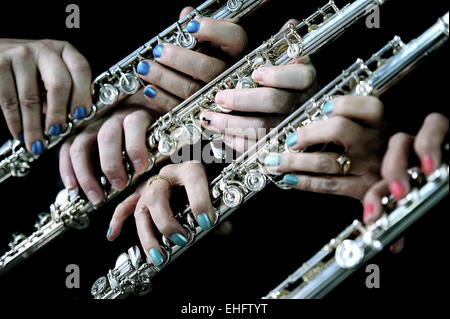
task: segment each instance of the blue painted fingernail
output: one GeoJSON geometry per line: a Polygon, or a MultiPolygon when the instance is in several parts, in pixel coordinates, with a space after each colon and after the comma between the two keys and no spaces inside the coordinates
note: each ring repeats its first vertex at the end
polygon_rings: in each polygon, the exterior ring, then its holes
{"type": "Polygon", "coordinates": [[[153,50],[153,55],[156,59],[157,58],[161,57],[163,50],[163,45],[157,45],[153,50]]]}
{"type": "Polygon", "coordinates": [[[198,31],[200,27],[200,23],[196,21],[191,21],[187,24],[187,28],[186,28],[189,33],[196,33],[198,31]]]}
{"type": "Polygon", "coordinates": [[[156,95],[156,90],[152,89],[154,88],[148,87],[146,89],[145,87],[144,93],[147,97],[152,98],[154,98],[156,95]]]}
{"type": "Polygon", "coordinates": [[[265,159],[265,165],[270,167],[279,166],[281,161],[281,156],[278,154],[269,154],[265,159]]]}
{"type": "Polygon", "coordinates": [[[112,227],[110,226],[108,229],[106,236],[108,238],[110,235],[112,231],[112,227]]]}
{"type": "Polygon", "coordinates": [[[136,70],[138,74],[143,75],[147,75],[150,71],[150,65],[145,61],[140,61],[138,65],[136,70]]]}
{"type": "Polygon", "coordinates": [[[38,155],[42,154],[44,150],[44,147],[42,142],[41,141],[37,141],[32,144],[32,153],[38,155]]]}
{"type": "Polygon", "coordinates": [[[211,228],[211,222],[207,214],[203,213],[205,214],[200,214],[197,218],[197,220],[200,226],[203,230],[207,230],[211,228]]]}
{"type": "Polygon", "coordinates": [[[18,139],[22,144],[26,144],[25,143],[23,132],[20,132],[18,135],[18,139]]]}
{"type": "Polygon", "coordinates": [[[85,118],[87,114],[86,109],[85,107],[79,107],[75,109],[74,116],[75,119],[81,120],[85,118]]]}
{"type": "Polygon", "coordinates": [[[62,130],[62,125],[60,124],[54,124],[56,125],[52,125],[49,130],[49,134],[53,135],[54,136],[59,136],[61,134],[62,130]]]}
{"type": "Polygon", "coordinates": [[[287,146],[291,147],[292,146],[296,145],[297,143],[298,134],[297,133],[293,133],[291,134],[287,137],[286,142],[287,146]]]}
{"type": "Polygon", "coordinates": [[[151,248],[153,249],[150,249],[149,253],[153,261],[156,265],[156,266],[160,266],[164,261],[164,259],[161,253],[155,248],[151,248]]]}
{"type": "Polygon", "coordinates": [[[176,233],[171,236],[171,240],[177,245],[181,247],[185,246],[187,243],[187,238],[180,234],[176,233]]]}
{"type": "Polygon", "coordinates": [[[324,114],[328,115],[332,113],[334,108],[334,102],[332,101],[327,101],[323,106],[322,111],[323,109],[324,114]]]}
{"type": "Polygon", "coordinates": [[[296,176],[292,175],[285,175],[283,178],[283,182],[288,185],[296,185],[298,182],[298,178],[296,176]]]}

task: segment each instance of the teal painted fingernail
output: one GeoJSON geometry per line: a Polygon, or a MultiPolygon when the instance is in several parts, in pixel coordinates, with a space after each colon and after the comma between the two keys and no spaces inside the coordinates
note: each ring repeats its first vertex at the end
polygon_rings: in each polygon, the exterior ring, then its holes
{"type": "Polygon", "coordinates": [[[162,57],[161,56],[164,48],[163,45],[157,45],[153,50],[153,56],[156,58],[162,57]]]}
{"type": "Polygon", "coordinates": [[[155,98],[156,94],[156,92],[153,88],[149,87],[147,87],[146,89],[145,87],[144,93],[147,97],[151,98],[155,98]]]}
{"type": "Polygon", "coordinates": [[[153,261],[156,265],[156,266],[160,266],[164,261],[164,259],[161,253],[155,248],[151,248],[153,249],[150,249],[149,253],[153,261]]]}
{"type": "Polygon", "coordinates": [[[207,214],[200,214],[197,218],[197,220],[200,226],[203,230],[207,230],[211,228],[211,223],[209,218],[207,214]]]}
{"type": "Polygon", "coordinates": [[[296,185],[298,182],[298,178],[296,176],[292,175],[285,175],[283,178],[283,182],[288,185],[296,185]]]}
{"type": "Polygon", "coordinates": [[[108,229],[106,236],[108,238],[110,235],[112,231],[112,227],[110,226],[108,229]]]}
{"type": "Polygon", "coordinates": [[[187,26],[186,30],[190,33],[196,33],[199,29],[200,27],[200,23],[196,21],[190,21],[187,26]]]}
{"type": "Polygon", "coordinates": [[[171,240],[177,245],[182,247],[186,245],[187,243],[187,238],[184,236],[178,233],[176,233],[171,236],[171,240]]]}
{"type": "Polygon", "coordinates": [[[291,147],[292,146],[296,145],[297,143],[298,134],[297,133],[293,133],[291,134],[287,137],[286,142],[287,146],[291,147]]]}
{"type": "Polygon", "coordinates": [[[323,109],[324,114],[328,115],[332,113],[334,108],[334,102],[332,101],[327,101],[323,106],[322,111],[323,109]]]}
{"type": "Polygon", "coordinates": [[[269,154],[265,159],[265,165],[271,167],[275,166],[279,166],[281,161],[281,156],[278,154],[269,154]]]}

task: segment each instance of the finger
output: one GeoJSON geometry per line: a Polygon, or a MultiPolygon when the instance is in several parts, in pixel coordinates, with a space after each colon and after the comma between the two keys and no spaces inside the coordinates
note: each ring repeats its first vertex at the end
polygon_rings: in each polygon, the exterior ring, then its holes
{"type": "Polygon", "coordinates": [[[198,79],[206,83],[212,80],[226,69],[226,63],[213,57],[210,57],[202,53],[192,51],[188,49],[173,45],[168,43],[164,43],[156,46],[153,50],[153,54],[157,61],[157,62],[174,69],[180,72],[191,76],[195,79],[198,79]]]}
{"type": "Polygon", "coordinates": [[[95,125],[93,126],[89,126],[79,135],[75,138],[70,149],[70,154],[73,167],[76,177],[80,186],[89,199],[94,205],[98,205],[104,201],[104,193],[94,174],[94,169],[91,156],[91,151],[96,144],[97,137],[97,133],[99,129],[99,125],[95,125]]]}
{"type": "Polygon", "coordinates": [[[353,176],[337,177],[329,176],[321,177],[292,174],[288,174],[283,177],[283,182],[292,187],[299,190],[317,193],[332,194],[353,197],[360,200],[369,186],[363,184],[360,177],[353,176]]]}
{"type": "Polygon", "coordinates": [[[175,97],[154,85],[148,85],[143,92],[146,99],[148,101],[158,108],[161,111],[165,113],[172,109],[174,107],[181,103],[181,100],[175,97]]]}
{"type": "Polygon", "coordinates": [[[151,117],[149,113],[143,110],[138,110],[126,116],[123,122],[125,141],[125,146],[128,157],[132,164],[134,169],[138,174],[143,173],[147,169],[149,161],[149,156],[146,145],[146,132],[151,122],[151,117]]]}
{"type": "Polygon", "coordinates": [[[164,262],[165,256],[162,251],[158,241],[153,230],[152,220],[149,212],[148,208],[139,201],[137,205],[134,213],[137,231],[141,244],[146,254],[153,262],[156,266],[160,266],[164,262]]]}
{"type": "Polygon", "coordinates": [[[196,9],[190,6],[187,7],[183,8],[181,12],[180,13],[179,17],[180,19],[189,13],[193,10],[196,9]]]}
{"type": "Polygon", "coordinates": [[[150,212],[152,220],[159,232],[174,243],[180,246],[186,245],[188,241],[188,233],[175,218],[169,202],[170,197],[171,185],[168,181],[156,178],[142,195],[139,204],[145,205],[150,212]]]}
{"type": "Polygon", "coordinates": [[[113,187],[117,190],[122,190],[127,184],[128,178],[123,161],[122,150],[122,143],[123,121],[126,116],[127,112],[116,113],[105,122],[100,129],[97,136],[98,148],[101,166],[103,172],[113,187]]]}
{"type": "Polygon", "coordinates": [[[436,113],[433,113],[427,116],[421,128],[414,141],[414,148],[416,153],[421,160],[422,168],[425,174],[429,174],[440,166],[442,157],[441,151],[441,147],[444,142],[447,133],[449,129],[449,119],[440,114],[436,113]]]}
{"type": "Polygon", "coordinates": [[[195,38],[200,41],[206,41],[220,48],[225,53],[232,57],[236,57],[242,53],[248,42],[246,33],[242,27],[234,23],[227,21],[204,17],[200,17],[189,22],[186,28],[189,33],[194,35],[195,38]]]}
{"type": "Polygon", "coordinates": [[[120,236],[121,231],[125,222],[134,212],[138,201],[140,197],[139,193],[135,192],[118,205],[115,210],[111,220],[109,226],[106,237],[109,241],[113,241],[120,236]]]}
{"type": "Polygon", "coordinates": [[[223,135],[223,143],[236,151],[241,154],[245,152],[255,145],[257,141],[256,140],[242,137],[233,135],[225,135],[227,134],[223,135]]]}
{"type": "Polygon", "coordinates": [[[61,178],[64,184],[65,188],[71,190],[77,188],[76,176],[72,164],[70,153],[70,149],[73,143],[74,137],[72,137],[65,142],[61,147],[59,154],[59,169],[61,178]]]}
{"type": "Polygon", "coordinates": [[[364,207],[363,216],[363,220],[366,225],[369,225],[373,223],[381,217],[383,213],[383,208],[381,204],[381,201],[383,197],[389,194],[389,183],[385,180],[381,180],[372,186],[367,192],[364,197],[363,201],[364,207]]]}
{"type": "Polygon", "coordinates": [[[283,26],[281,29],[282,30],[286,28],[291,24],[294,26],[297,26],[299,23],[300,22],[296,19],[289,19],[283,26]]]}
{"type": "Polygon", "coordinates": [[[272,170],[278,172],[301,172],[316,173],[332,175],[341,174],[341,167],[337,160],[339,155],[335,153],[321,153],[318,152],[314,153],[284,153],[280,154],[274,153],[268,155],[265,159],[265,165],[272,170]]]}
{"type": "Polygon", "coordinates": [[[281,121],[282,117],[262,117],[240,116],[220,113],[212,112],[203,112],[200,116],[201,122],[204,127],[213,131],[216,131],[227,135],[238,136],[251,139],[258,139],[264,136],[268,133],[268,129],[276,126],[281,121]]]}
{"type": "Polygon", "coordinates": [[[216,95],[215,100],[217,104],[226,109],[231,110],[246,112],[273,113],[280,114],[286,114],[292,109],[295,103],[295,94],[289,91],[271,88],[253,88],[251,89],[232,89],[219,91],[216,95]]]}
{"type": "Polygon", "coordinates": [[[19,104],[17,95],[16,90],[14,77],[12,71],[11,61],[6,58],[0,57],[0,105],[6,121],[9,130],[14,137],[14,138],[18,139],[19,135],[22,131],[22,126],[20,113],[19,108],[19,104]]]}
{"type": "Polygon", "coordinates": [[[253,72],[252,76],[253,80],[263,86],[268,87],[299,90],[304,90],[310,88],[316,79],[316,69],[310,64],[300,64],[293,64],[278,66],[271,66],[259,68],[253,72]]]}
{"type": "MultiPolygon", "coordinates": [[[[365,145],[374,137],[363,128],[363,127],[352,121],[343,117],[335,116],[322,121],[319,121],[310,125],[304,126],[298,129],[297,132],[292,134],[287,137],[286,144],[294,150],[302,149],[314,145],[332,143],[343,146],[347,149],[353,149],[352,146],[357,145],[365,145]]],[[[352,151],[356,152],[357,148],[352,151]]]]}
{"type": "Polygon", "coordinates": [[[350,95],[338,97],[325,103],[323,107],[323,112],[327,115],[337,115],[358,121],[370,127],[379,128],[384,125],[384,107],[382,102],[378,98],[371,96],[348,96],[350,95]]]}
{"type": "Polygon", "coordinates": [[[39,55],[38,64],[40,73],[47,92],[47,96],[46,131],[52,135],[57,136],[61,134],[65,128],[65,124],[67,119],[67,112],[72,86],[72,79],[67,67],[60,57],[52,52],[45,52],[39,55]]]}
{"type": "Polygon", "coordinates": [[[383,178],[387,180],[389,184],[389,189],[396,200],[403,198],[409,191],[410,188],[409,179],[407,172],[409,165],[409,159],[410,151],[413,141],[413,137],[403,133],[398,133],[389,140],[388,148],[382,162],[381,174],[383,178]]]}
{"type": "Polygon", "coordinates": [[[143,60],[137,66],[136,70],[142,80],[151,83],[182,99],[186,99],[200,89],[201,85],[196,81],[171,70],[156,62],[149,60],[143,60]]]}
{"type": "Polygon", "coordinates": [[[37,80],[37,68],[32,57],[32,51],[27,47],[24,46],[17,49],[12,63],[17,88],[24,131],[24,136],[28,151],[29,151],[37,155],[43,154],[45,146],[43,142],[44,140],[41,121],[42,105],[40,97],[40,93],[37,80]]]}
{"type": "MultiPolygon", "coordinates": [[[[185,186],[185,187],[191,210],[202,229],[206,230],[210,229],[216,220],[215,211],[211,203],[207,177],[202,165],[194,162],[189,162],[176,166],[176,177],[168,173],[168,175],[173,176],[174,181],[185,186]]],[[[165,174],[165,170],[161,169],[161,174],[165,174]]]]}
{"type": "Polygon", "coordinates": [[[62,52],[62,57],[70,73],[72,80],[72,88],[70,102],[70,109],[75,118],[81,120],[91,112],[92,101],[91,94],[91,85],[92,79],[91,70],[88,62],[84,56],[74,47],[71,44],[67,43],[62,52]]]}

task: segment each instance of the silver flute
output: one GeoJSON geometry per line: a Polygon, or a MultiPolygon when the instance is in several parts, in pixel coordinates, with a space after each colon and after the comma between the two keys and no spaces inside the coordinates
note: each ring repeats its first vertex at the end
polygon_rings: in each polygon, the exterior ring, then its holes
{"type": "Polygon", "coordinates": [[[268,294],[264,299],[305,299],[322,298],[350,275],[363,264],[369,260],[394,240],[412,224],[431,209],[449,193],[449,166],[445,164],[425,178],[419,170],[408,170],[412,182],[416,184],[413,190],[402,200],[395,202],[391,196],[382,198],[382,203],[386,210],[383,216],[370,226],[364,226],[360,221],[356,220],[335,238],[333,239],[285,280],[268,294]]]}
{"type": "MultiPolygon", "coordinates": [[[[382,199],[384,214],[373,225],[365,226],[357,219],[348,227],[268,294],[264,298],[271,299],[301,299],[322,298],[357,269],[395,239],[448,194],[449,190],[449,164],[444,164],[427,177],[418,169],[408,170],[412,184],[412,190],[403,200],[395,201],[391,195],[382,199]]],[[[394,39],[399,50],[388,61],[379,60],[379,52],[367,62],[360,65],[359,69],[377,61],[382,62],[382,66],[370,74],[358,90],[354,90],[353,94],[377,92],[381,93],[387,89],[405,73],[409,72],[411,68],[448,40],[449,32],[449,15],[448,13],[418,38],[405,45],[399,42],[399,38],[394,39]]],[[[346,78],[353,77],[354,69],[344,72],[346,78]]],[[[445,144],[445,151],[448,152],[449,145],[445,144]]],[[[355,79],[360,79],[360,75],[356,73],[355,79]]],[[[391,41],[388,47],[393,46],[391,41]]]]}
{"type": "MultiPolygon", "coordinates": [[[[154,125],[155,138],[160,137],[160,141],[168,137],[172,139],[167,139],[169,146],[174,140],[177,145],[180,140],[177,136],[164,134],[164,130],[174,130],[178,136],[184,130],[200,136],[201,128],[197,118],[202,108],[220,112],[220,107],[214,101],[214,96],[219,90],[236,87],[253,87],[257,85],[251,80],[251,72],[259,66],[270,65],[279,65],[297,56],[311,54],[338,36],[346,29],[366,14],[375,6],[384,3],[379,1],[370,1],[358,0],[339,10],[332,1],[296,27],[291,26],[283,30],[252,53],[243,61],[239,62],[233,67],[217,78],[219,85],[213,83],[208,85],[193,97],[181,104],[166,116],[167,122],[171,121],[169,126],[164,126],[162,120],[154,125]],[[275,55],[277,59],[271,62],[270,57],[274,55],[271,50],[284,47],[282,55],[275,55]],[[295,31],[306,27],[309,31],[303,38],[295,31]],[[177,122],[180,117],[189,121],[183,125],[177,122]],[[311,21],[317,21],[317,17],[322,17],[322,23],[315,25],[311,21]],[[334,11],[333,15],[329,15],[330,10],[334,11]]],[[[188,245],[182,247],[174,245],[163,235],[160,241],[166,256],[164,263],[157,267],[149,261],[146,262],[137,246],[130,248],[128,252],[120,255],[114,268],[108,272],[107,276],[100,277],[93,286],[91,291],[94,298],[103,299],[113,299],[125,297],[132,293],[139,295],[146,293],[151,289],[151,278],[164,268],[174,259],[209,232],[204,230],[198,225],[189,208],[174,217],[189,231],[188,245]]],[[[259,163],[264,163],[263,156],[267,155],[267,150],[265,145],[260,154],[252,149],[240,157],[229,166],[225,168],[221,175],[212,182],[211,194],[217,217],[215,223],[229,216],[232,212],[266,186],[267,181],[273,180],[269,172],[259,163]]],[[[304,106],[288,118],[292,121],[296,117],[304,113],[304,106]]],[[[177,147],[157,147],[161,149],[174,151],[177,147]]],[[[282,132],[287,132],[284,127],[290,122],[283,121],[282,132]]],[[[186,138],[183,142],[188,143],[195,142],[186,138]]],[[[259,142],[255,146],[263,146],[266,142],[259,142]]],[[[269,149],[273,151],[272,143],[269,149]]],[[[272,134],[266,138],[273,138],[272,134]]]]}
{"type": "MultiPolygon", "coordinates": [[[[66,125],[67,129],[60,136],[45,135],[45,150],[50,149],[62,143],[65,138],[74,133],[79,129],[97,120],[122,100],[138,91],[144,85],[136,73],[136,67],[139,62],[144,59],[154,60],[153,49],[157,44],[169,43],[187,48],[194,48],[198,41],[186,31],[186,25],[192,20],[200,16],[212,17],[218,19],[240,18],[249,15],[268,0],[208,0],[147,42],[97,77],[92,84],[92,92],[93,104],[90,112],[86,118],[79,120],[69,114],[66,125]]],[[[11,177],[24,177],[30,172],[32,163],[37,160],[40,156],[28,152],[23,144],[17,140],[8,140],[0,149],[0,183],[11,177]]]]}
{"type": "MultiPolygon", "coordinates": [[[[249,15],[268,0],[209,0],[204,3],[128,56],[98,77],[92,85],[94,98],[97,102],[93,107],[91,113],[87,119],[81,121],[75,120],[69,123],[70,129],[91,123],[108,110],[108,106],[113,106],[127,96],[134,93],[143,85],[137,75],[135,69],[141,59],[153,59],[152,48],[161,43],[170,43],[188,48],[193,48],[197,41],[192,35],[186,32],[185,27],[189,21],[199,16],[209,16],[217,19],[234,18],[239,18],[249,15]]],[[[63,189],[58,194],[55,201],[50,207],[50,212],[40,213],[34,226],[37,230],[28,237],[21,233],[14,233],[9,244],[10,250],[0,257],[0,276],[70,228],[81,229],[88,227],[89,223],[88,214],[95,211],[99,208],[91,204],[78,190],[71,190],[63,189]]],[[[27,151],[19,141],[9,141],[0,150],[0,183],[10,176],[24,176],[30,169],[30,165],[37,157],[27,151]]],[[[100,180],[105,193],[105,202],[109,201],[120,193],[111,187],[104,176],[100,180]]],[[[52,138],[48,145],[52,147],[58,144],[70,132],[66,132],[57,139],[52,138]]],[[[139,176],[129,174],[129,185],[133,184],[139,176]]],[[[131,173],[131,166],[126,162],[127,171],[131,173]]]]}

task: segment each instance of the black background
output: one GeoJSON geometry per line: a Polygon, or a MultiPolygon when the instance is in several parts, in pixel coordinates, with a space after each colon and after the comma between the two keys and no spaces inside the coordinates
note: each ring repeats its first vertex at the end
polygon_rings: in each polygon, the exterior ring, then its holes
{"type": "MultiPolygon", "coordinates": [[[[230,237],[211,234],[177,260],[156,279],[153,293],[131,301],[172,317],[189,301],[200,304],[256,301],[279,283],[363,212],[360,203],[352,199],[291,191],[283,191],[270,187],[230,217],[234,228],[230,237]]],[[[2,1],[0,8],[0,38],[57,39],[70,41],[87,57],[96,76],[176,20],[181,9],[187,5],[197,6],[201,1],[136,1],[116,2],[94,1],[2,1]],[[81,29],[67,29],[65,7],[70,3],[79,4],[81,11],[81,29]]],[[[115,202],[93,216],[91,227],[81,231],[72,230],[0,279],[0,292],[2,303],[24,300],[89,300],[91,284],[114,265],[116,257],[130,246],[138,243],[133,221],[128,222],[121,237],[113,243],[106,242],[105,235],[115,202]],[[69,264],[79,264],[81,271],[81,289],[67,289],[65,285],[65,267],[69,264]]],[[[405,250],[397,256],[385,251],[373,260],[381,268],[381,288],[369,290],[365,286],[366,274],[362,268],[327,297],[328,301],[344,301],[343,305],[375,305],[380,301],[396,300],[406,307],[411,299],[433,300],[441,295],[440,289],[447,287],[448,277],[445,261],[447,246],[448,198],[407,232],[405,250]]],[[[449,9],[445,1],[427,1],[418,6],[408,2],[391,0],[381,10],[381,29],[368,29],[360,22],[337,41],[313,57],[320,83],[325,84],[360,57],[366,59],[396,35],[408,41],[422,33],[449,9]]],[[[426,114],[439,110],[448,117],[448,44],[411,74],[382,96],[387,121],[392,131],[417,132],[426,114]]],[[[48,209],[61,185],[58,181],[57,151],[45,155],[29,176],[20,180],[11,180],[1,184],[0,252],[6,251],[10,233],[14,231],[31,232],[37,214],[48,209]]],[[[301,19],[308,16],[326,1],[273,1],[241,23],[249,34],[249,51],[274,33],[290,18],[301,19]]],[[[273,305],[278,309],[285,307],[300,311],[303,301],[273,305]]],[[[11,138],[1,122],[1,141],[11,138]]]]}

